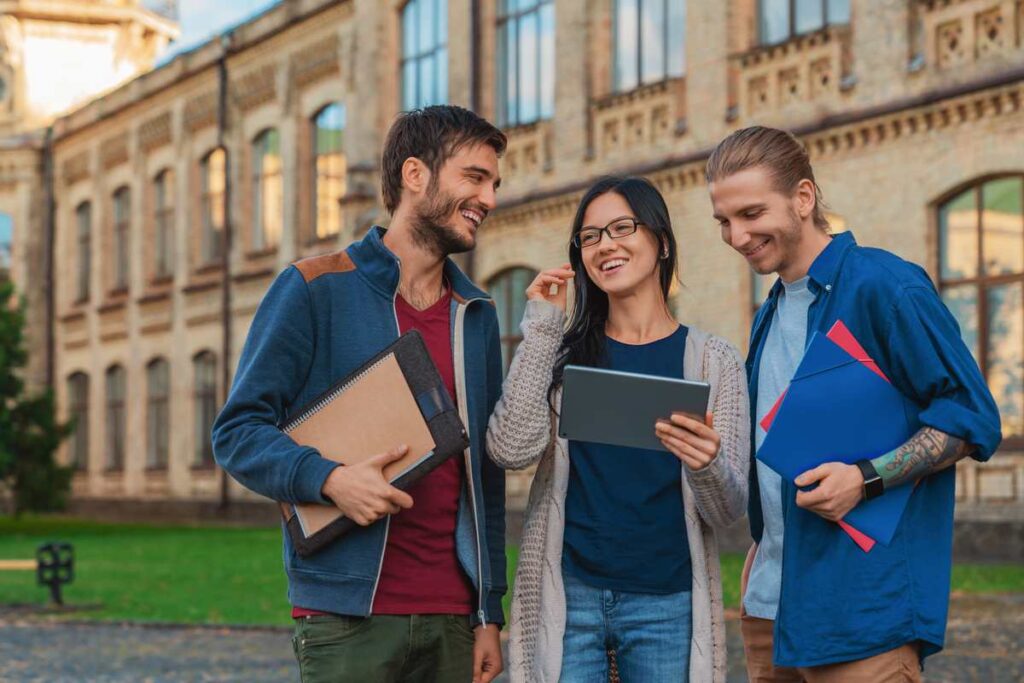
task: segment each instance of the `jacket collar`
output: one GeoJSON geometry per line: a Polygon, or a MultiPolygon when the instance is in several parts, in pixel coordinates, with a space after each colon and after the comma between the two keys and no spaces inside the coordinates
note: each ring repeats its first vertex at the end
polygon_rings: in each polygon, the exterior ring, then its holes
{"type": "MultiPolygon", "coordinates": [[[[857,244],[856,240],[852,232],[848,231],[832,237],[829,244],[817,257],[811,265],[808,272],[811,286],[816,293],[823,289],[830,292],[846,254],[857,244]]],[[[774,301],[781,292],[783,285],[782,278],[778,278],[770,291],[769,298],[774,301]]]]}
{"type": "MultiPolygon", "coordinates": [[[[398,288],[400,277],[400,262],[397,256],[387,248],[382,239],[387,230],[379,226],[373,226],[362,240],[349,246],[347,250],[358,270],[372,287],[389,297],[393,296],[398,288]]],[[[473,283],[450,258],[445,258],[444,275],[452,289],[453,296],[460,304],[471,299],[481,298],[490,300],[489,295],[473,283]]]]}

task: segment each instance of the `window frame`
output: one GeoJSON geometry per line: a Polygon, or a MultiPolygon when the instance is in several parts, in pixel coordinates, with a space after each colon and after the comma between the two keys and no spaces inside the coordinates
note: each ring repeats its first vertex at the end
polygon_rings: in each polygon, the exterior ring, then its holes
{"type": "Polygon", "coordinates": [[[170,443],[170,400],[171,396],[170,377],[170,364],[165,357],[155,357],[146,366],[147,395],[146,408],[146,470],[160,470],[167,469],[169,463],[170,443]],[[155,386],[162,382],[162,387],[155,386]]]}
{"type": "MultiPolygon", "coordinates": [[[[958,288],[972,288],[977,318],[977,362],[987,387],[989,380],[989,342],[990,338],[988,293],[992,287],[1017,284],[1024,289],[1024,266],[1018,273],[1002,273],[995,275],[985,275],[985,256],[984,243],[985,229],[983,188],[991,182],[1008,179],[1017,179],[1021,186],[1021,206],[1024,207],[1024,172],[997,174],[979,177],[951,192],[935,203],[932,215],[935,225],[937,263],[936,272],[937,289],[941,298],[947,290],[958,288]],[[946,246],[939,228],[941,212],[944,208],[968,193],[973,193],[975,216],[975,231],[977,256],[975,274],[968,277],[943,277],[942,267],[946,246]]],[[[1024,432],[1018,435],[1006,437],[1002,443],[1004,448],[1015,449],[1024,448],[1024,432]]],[[[1022,357],[1024,357],[1024,340],[1022,340],[1022,357]]],[[[1017,416],[1018,420],[1024,419],[1024,416],[1017,416]]],[[[1024,220],[1024,209],[1022,209],[1022,220],[1024,220]]]]}
{"type": "Polygon", "coordinates": [[[488,292],[494,292],[498,285],[504,289],[500,296],[491,295],[497,309],[499,299],[505,303],[505,310],[496,310],[499,327],[500,348],[508,353],[503,353],[503,373],[507,373],[516,349],[523,338],[519,325],[520,320],[514,320],[516,308],[517,297],[522,300],[522,307],[525,311],[525,287],[516,290],[514,277],[516,273],[521,272],[526,273],[525,281],[527,286],[535,279],[539,271],[529,266],[523,265],[514,265],[506,267],[495,273],[488,279],[486,288],[488,292]],[[508,322],[507,329],[504,323],[508,322]]]}
{"type": "Polygon", "coordinates": [[[168,167],[161,170],[154,176],[152,185],[153,199],[154,245],[153,279],[162,279],[172,277],[175,265],[174,224],[176,206],[173,200],[176,180],[174,170],[168,167]]]}
{"type": "Polygon", "coordinates": [[[281,135],[276,127],[268,127],[255,136],[250,145],[251,215],[250,227],[251,251],[260,252],[276,249],[280,243],[284,220],[283,211],[284,207],[283,192],[283,160],[281,152],[281,135]],[[280,211],[277,216],[277,235],[272,235],[268,221],[266,201],[271,191],[277,192],[280,202],[280,211]],[[269,148],[276,138],[277,168],[268,173],[263,163],[266,156],[270,155],[269,148]]]}
{"type": "Polygon", "coordinates": [[[68,417],[75,427],[69,439],[70,457],[70,465],[80,472],[88,470],[89,452],[89,375],[81,371],[76,371],[68,376],[66,381],[68,401],[68,417]]]}
{"type": "Polygon", "coordinates": [[[635,59],[635,82],[630,81],[625,85],[619,62],[620,23],[619,14],[619,5],[622,0],[615,0],[612,4],[611,36],[612,48],[612,93],[622,94],[668,81],[685,78],[687,71],[685,55],[686,47],[686,32],[689,7],[689,0],[679,0],[682,4],[683,22],[679,29],[679,46],[683,56],[681,73],[671,73],[670,64],[670,57],[673,47],[672,23],[669,19],[672,0],[635,0],[637,8],[636,30],[637,40],[635,59]],[[638,38],[642,33],[645,4],[655,2],[662,2],[663,32],[663,71],[658,79],[644,80],[644,42],[638,38]]]}
{"type": "Polygon", "coordinates": [[[762,47],[780,45],[802,36],[821,31],[831,26],[849,25],[852,11],[849,0],[840,0],[846,2],[846,18],[842,20],[834,20],[830,17],[833,2],[838,0],[820,0],[822,22],[820,26],[802,30],[797,30],[797,12],[799,0],[781,0],[787,3],[787,31],[785,36],[777,40],[769,41],[765,36],[765,20],[764,5],[766,0],[757,0],[756,7],[756,28],[757,46],[762,47]]]}
{"type": "Polygon", "coordinates": [[[106,407],[105,456],[105,470],[109,472],[123,471],[125,466],[126,431],[127,425],[125,410],[127,403],[127,375],[124,366],[120,364],[113,364],[107,368],[105,373],[106,407]],[[120,390],[115,393],[114,389],[120,390]]]}
{"type": "Polygon", "coordinates": [[[131,218],[131,188],[127,185],[122,185],[115,190],[111,196],[111,219],[113,247],[113,266],[111,284],[111,291],[116,292],[126,291],[129,287],[131,258],[130,253],[131,218]]]}
{"type": "Polygon", "coordinates": [[[229,163],[228,150],[221,145],[209,151],[200,161],[200,222],[201,226],[200,261],[201,266],[218,264],[223,257],[224,239],[227,217],[227,182],[229,163]],[[212,190],[210,167],[216,154],[221,154],[223,167],[222,172],[223,176],[222,187],[212,190]],[[222,222],[218,226],[215,222],[213,210],[215,201],[220,204],[220,218],[222,222]]]}
{"type": "Polygon", "coordinates": [[[91,295],[91,275],[92,263],[91,254],[92,232],[92,203],[88,200],[84,200],[75,207],[76,240],[77,248],[76,292],[75,302],[84,302],[89,300],[91,295]]]}
{"type": "MultiPolygon", "coordinates": [[[[0,212],[0,218],[6,218],[6,222],[10,229],[10,234],[7,241],[0,240],[0,279],[9,279],[13,258],[14,228],[14,216],[6,212],[0,212]]],[[[0,219],[0,225],[2,225],[4,221],[0,219]]]]}
{"type": "Polygon", "coordinates": [[[214,352],[208,349],[196,353],[192,359],[193,381],[193,413],[194,423],[192,466],[199,469],[212,468],[214,464],[210,431],[217,414],[217,368],[218,358],[214,352]],[[210,380],[206,383],[202,383],[206,375],[200,373],[207,373],[210,380]]]}
{"type": "MultiPolygon", "coordinates": [[[[313,243],[337,237],[343,230],[340,202],[345,193],[347,181],[347,162],[344,146],[344,138],[347,127],[347,109],[341,101],[333,101],[321,106],[310,119],[310,167],[312,182],[310,187],[311,221],[312,229],[309,242],[313,243]],[[340,158],[341,171],[339,176],[333,174],[334,169],[328,168],[321,170],[319,163],[321,156],[329,157],[329,154],[321,155],[319,151],[320,130],[333,131],[333,129],[321,127],[320,119],[335,107],[340,114],[341,125],[337,152],[340,158]],[[332,207],[330,203],[329,185],[332,180],[339,180],[342,190],[332,207]],[[321,233],[321,215],[330,216],[332,213],[336,218],[336,225],[331,226],[326,218],[324,224],[328,227],[321,233]],[[326,208],[321,210],[321,181],[325,186],[324,197],[327,201],[326,208]]],[[[324,165],[329,167],[330,163],[324,165]]]]}
{"type": "Polygon", "coordinates": [[[448,39],[449,39],[448,12],[448,0],[409,0],[402,6],[399,16],[399,79],[400,89],[399,94],[400,108],[405,111],[438,104],[447,104],[449,100],[448,39]],[[433,15],[434,25],[431,30],[432,43],[429,49],[423,50],[419,45],[420,24],[419,9],[424,2],[435,2],[433,15]],[[434,59],[434,93],[426,94],[422,92],[421,63],[428,59],[434,59]],[[415,35],[412,39],[416,47],[407,53],[406,12],[417,11],[415,35]],[[406,67],[410,62],[414,64],[413,71],[415,77],[413,101],[409,102],[406,97],[406,67]],[[445,16],[444,26],[445,30],[442,37],[440,18],[443,12],[445,16]],[[442,68],[445,76],[441,79],[442,68]],[[440,90],[443,82],[443,92],[440,90]]]}
{"type": "Polygon", "coordinates": [[[508,0],[499,0],[496,20],[497,50],[497,106],[499,125],[503,127],[525,126],[554,118],[555,94],[555,84],[552,80],[550,103],[545,100],[543,75],[547,66],[552,79],[557,78],[555,67],[555,39],[556,25],[554,0],[528,0],[530,6],[526,8],[519,7],[511,12],[507,10],[508,0]],[[525,19],[536,16],[536,56],[537,72],[535,76],[537,91],[537,112],[531,118],[521,112],[523,99],[520,87],[522,80],[521,67],[523,47],[520,41],[522,23],[525,19]],[[545,52],[542,17],[546,8],[550,9],[552,17],[552,44],[550,48],[550,57],[553,63],[544,65],[545,52]],[[509,42],[513,24],[515,28],[515,65],[509,65],[509,42]],[[513,116],[509,111],[509,103],[514,99],[516,111],[513,116]],[[515,82],[515,98],[509,95],[510,85],[515,82]]]}

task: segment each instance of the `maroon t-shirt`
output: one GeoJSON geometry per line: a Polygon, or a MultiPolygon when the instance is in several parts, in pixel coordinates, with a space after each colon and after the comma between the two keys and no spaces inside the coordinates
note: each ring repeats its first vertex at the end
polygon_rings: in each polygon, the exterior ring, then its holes
{"type": "MultiPolygon", "coordinates": [[[[473,610],[474,594],[472,585],[460,565],[455,551],[455,525],[464,472],[464,460],[453,456],[408,490],[414,501],[414,507],[392,516],[380,576],[372,609],[372,614],[470,614],[473,610]]],[[[397,296],[395,303],[400,332],[404,333],[414,328],[419,331],[452,399],[456,399],[450,328],[450,309],[451,295],[449,290],[434,306],[420,312],[397,296]]],[[[296,606],[291,613],[295,618],[319,613],[296,606]]]]}

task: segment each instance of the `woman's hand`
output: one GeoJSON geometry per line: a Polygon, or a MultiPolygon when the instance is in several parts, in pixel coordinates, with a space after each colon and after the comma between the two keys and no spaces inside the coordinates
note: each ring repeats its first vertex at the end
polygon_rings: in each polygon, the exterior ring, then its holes
{"type": "Polygon", "coordinates": [[[567,293],[567,282],[575,276],[570,263],[565,263],[559,268],[550,269],[540,272],[526,290],[527,300],[544,300],[557,306],[564,312],[566,308],[567,293]],[[552,294],[552,286],[554,286],[554,291],[552,294]]]}
{"type": "Polygon", "coordinates": [[[712,462],[719,452],[721,440],[719,434],[713,429],[713,415],[708,411],[704,422],[682,413],[675,413],[671,416],[670,421],[660,420],[655,424],[656,434],[666,448],[692,470],[702,469],[712,462]]]}

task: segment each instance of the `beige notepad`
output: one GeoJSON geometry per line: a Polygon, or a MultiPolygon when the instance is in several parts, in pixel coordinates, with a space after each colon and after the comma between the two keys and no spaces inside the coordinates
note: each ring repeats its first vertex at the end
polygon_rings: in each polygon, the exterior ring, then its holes
{"type": "MultiPolygon", "coordinates": [[[[389,465],[384,472],[388,481],[393,481],[428,457],[435,450],[435,442],[416,402],[395,355],[391,354],[384,357],[324,400],[305,420],[285,431],[299,444],[314,447],[326,458],[347,465],[358,463],[403,444],[409,447],[408,453],[401,459],[389,465]]],[[[343,515],[336,507],[311,504],[293,506],[305,534],[309,537],[343,515]]]]}

